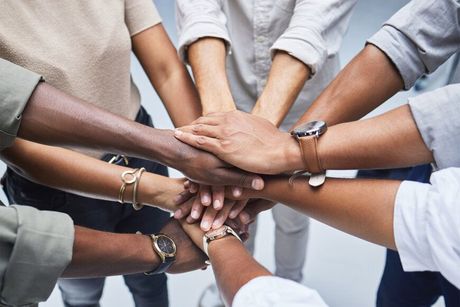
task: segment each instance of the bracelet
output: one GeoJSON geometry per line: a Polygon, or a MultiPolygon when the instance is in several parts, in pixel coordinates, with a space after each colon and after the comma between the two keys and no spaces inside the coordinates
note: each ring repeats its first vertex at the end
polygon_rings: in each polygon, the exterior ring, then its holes
{"type": "Polygon", "coordinates": [[[142,209],[143,205],[137,203],[138,185],[138,183],[145,169],[144,167],[141,167],[143,168],[126,171],[121,174],[122,186],[120,187],[118,201],[119,203],[123,204],[125,203],[124,198],[124,194],[128,185],[134,184],[133,191],[132,205],[135,210],[139,210],[142,209]]]}

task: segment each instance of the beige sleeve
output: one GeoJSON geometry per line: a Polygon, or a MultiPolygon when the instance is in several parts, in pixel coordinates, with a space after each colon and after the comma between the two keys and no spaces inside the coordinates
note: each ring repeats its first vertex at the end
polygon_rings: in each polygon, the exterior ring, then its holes
{"type": "Polygon", "coordinates": [[[125,22],[131,37],[141,32],[146,29],[151,27],[161,22],[161,18],[156,7],[153,2],[153,0],[125,0],[125,22]]]}

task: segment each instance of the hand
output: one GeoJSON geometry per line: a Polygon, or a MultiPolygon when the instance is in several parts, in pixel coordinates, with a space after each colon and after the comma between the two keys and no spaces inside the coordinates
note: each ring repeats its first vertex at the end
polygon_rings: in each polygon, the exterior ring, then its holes
{"type": "Polygon", "coordinates": [[[248,225],[254,222],[258,214],[264,211],[272,209],[272,208],[277,204],[269,200],[261,199],[253,199],[249,201],[247,205],[241,212],[235,220],[239,225],[248,225]]]}
{"type": "Polygon", "coordinates": [[[187,177],[200,184],[213,185],[230,185],[259,190],[263,189],[263,179],[259,176],[242,171],[230,166],[217,158],[215,156],[204,151],[198,150],[181,142],[177,142],[175,152],[178,153],[171,163],[171,166],[183,172],[187,177]]]}
{"type": "Polygon", "coordinates": [[[197,148],[213,153],[221,159],[240,168],[251,172],[267,174],[278,174],[287,171],[291,171],[304,168],[299,146],[296,140],[287,133],[283,133],[268,121],[257,116],[238,111],[224,113],[215,113],[198,119],[190,126],[176,129],[175,136],[182,141],[197,148]]]}
{"type": "Polygon", "coordinates": [[[176,259],[175,263],[168,269],[168,273],[179,273],[186,272],[198,269],[206,268],[205,261],[207,260],[207,256],[202,252],[202,248],[197,247],[195,243],[191,241],[188,235],[184,231],[179,222],[173,219],[171,219],[160,231],[172,238],[175,243],[177,248],[176,259]]]}

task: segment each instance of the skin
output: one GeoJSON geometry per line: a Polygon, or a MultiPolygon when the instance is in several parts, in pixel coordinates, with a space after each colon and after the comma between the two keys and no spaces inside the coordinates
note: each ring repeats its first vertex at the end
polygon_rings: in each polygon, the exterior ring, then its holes
{"type": "MultiPolygon", "coordinates": [[[[122,275],[145,272],[151,271],[160,265],[161,261],[157,253],[153,250],[151,238],[146,235],[132,234],[118,234],[103,232],[82,227],[76,226],[72,261],[62,274],[63,278],[97,277],[115,275],[122,275]]],[[[176,220],[172,220],[162,228],[161,232],[173,239],[177,247],[176,261],[168,270],[169,273],[180,273],[198,269],[204,267],[204,262],[207,257],[189,238],[184,232],[180,224],[176,220]]]]}
{"type": "MultiPolygon", "coordinates": [[[[241,287],[256,277],[273,275],[269,271],[257,262],[248,252],[239,240],[232,236],[226,236],[224,238],[210,242],[208,246],[208,251],[213,270],[219,290],[227,306],[231,306],[234,297],[241,287]]],[[[203,250],[202,240],[204,233],[196,224],[190,224],[182,221],[182,225],[184,230],[195,244],[203,250]]]]}
{"type": "MultiPolygon", "coordinates": [[[[217,38],[205,37],[191,44],[188,49],[188,57],[199,93],[204,115],[216,112],[227,112],[236,110],[236,106],[232,96],[226,72],[226,47],[224,41],[217,38]]],[[[265,88],[257,100],[251,113],[264,118],[279,126],[282,122],[310,75],[310,69],[299,60],[282,51],[277,51],[274,57],[265,88]]],[[[215,216],[216,212],[224,208],[224,189],[220,187],[210,187],[202,186],[198,189],[201,196],[202,206],[209,207],[212,201],[213,207],[205,210],[205,221],[215,216]]],[[[201,228],[208,230],[208,223],[204,223],[201,228]]],[[[189,219],[195,220],[196,214],[189,219]]],[[[240,202],[237,207],[244,207],[240,202]]],[[[221,227],[220,223],[216,223],[217,227],[221,227]]],[[[238,214],[236,209],[233,214],[238,214]]]]}
{"type": "MultiPolygon", "coordinates": [[[[408,105],[404,105],[374,118],[336,125],[329,128],[327,132],[318,139],[318,154],[324,169],[354,169],[402,167],[434,162],[432,152],[427,148],[418,130],[408,105]]],[[[203,150],[211,152],[220,158],[245,170],[267,174],[275,174],[296,170],[305,169],[298,143],[290,134],[281,132],[269,122],[257,117],[236,111],[231,113],[218,113],[197,120],[194,125],[176,130],[175,136],[182,141],[203,150]]]]}

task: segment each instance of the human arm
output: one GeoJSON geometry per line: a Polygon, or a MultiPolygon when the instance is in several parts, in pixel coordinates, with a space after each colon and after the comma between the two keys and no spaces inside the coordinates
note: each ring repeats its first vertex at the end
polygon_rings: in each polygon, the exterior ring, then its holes
{"type": "MultiPolygon", "coordinates": [[[[131,234],[117,234],[98,231],[76,226],[72,260],[63,273],[63,277],[71,278],[82,277],[94,277],[116,275],[121,275],[151,271],[160,265],[161,260],[153,248],[152,241],[147,235],[131,234]]],[[[167,235],[175,242],[177,249],[176,260],[172,266],[168,269],[168,273],[180,273],[198,269],[205,266],[206,255],[193,243],[182,229],[181,225],[175,220],[170,220],[161,230],[160,232],[167,235]]]]}
{"type": "MultiPolygon", "coordinates": [[[[322,166],[326,169],[355,169],[400,167],[432,162],[433,155],[421,136],[408,105],[406,105],[371,119],[331,126],[326,133],[318,139],[318,153],[322,166]]],[[[266,120],[240,112],[233,112],[228,114],[218,114],[205,118],[200,118],[194,126],[187,128],[188,132],[176,131],[176,137],[187,143],[212,152],[224,160],[239,167],[259,173],[272,174],[305,169],[298,142],[290,134],[282,132],[266,120]]],[[[450,122],[456,127],[454,118],[450,115],[450,122]]],[[[442,122],[434,125],[443,125],[442,122]]]]}
{"type": "Polygon", "coordinates": [[[188,62],[191,66],[203,109],[203,114],[215,112],[224,112],[236,109],[230,89],[225,68],[226,62],[226,56],[231,47],[231,42],[228,31],[226,27],[226,17],[222,9],[223,1],[219,0],[178,0],[176,4],[177,20],[176,18],[179,38],[178,48],[179,54],[184,62],[188,62]]]}
{"type": "Polygon", "coordinates": [[[137,34],[132,37],[133,50],[159,96],[163,102],[175,127],[183,126],[190,123],[201,115],[201,107],[197,91],[185,67],[180,60],[178,56],[175,48],[169,38],[162,24],[158,24],[137,34]]]}
{"type": "Polygon", "coordinates": [[[460,6],[458,2],[449,0],[411,1],[386,22],[382,29],[368,40],[368,45],[341,71],[337,77],[299,120],[297,124],[320,119],[325,121],[330,125],[353,120],[357,120],[375,108],[402,88],[409,89],[422,74],[432,72],[458,50],[458,41],[460,37],[460,26],[458,18],[458,13],[460,6]]]}
{"type": "MultiPolygon", "coordinates": [[[[324,1],[316,1],[296,0],[294,5],[289,25],[284,32],[275,42],[271,48],[272,64],[266,85],[255,106],[252,113],[267,119],[276,125],[280,125],[307,80],[314,76],[317,72],[321,70],[328,57],[338,53],[343,36],[347,28],[352,9],[356,2],[355,0],[347,1],[328,0],[324,1]]],[[[279,10],[292,10],[288,7],[283,7],[283,2],[275,5],[280,6],[279,10]]]]}
{"type": "MultiPolygon", "coordinates": [[[[122,183],[121,174],[126,171],[131,171],[131,168],[110,164],[70,150],[38,144],[23,140],[18,138],[12,147],[0,152],[1,159],[23,176],[35,182],[72,193],[85,196],[115,201],[119,199],[119,193],[122,183]]],[[[175,179],[145,172],[140,179],[137,192],[137,199],[139,203],[158,207],[171,212],[176,208],[174,201],[175,196],[183,191],[184,179],[175,179]]],[[[124,195],[125,202],[132,202],[133,185],[127,185],[124,195]]]]}

